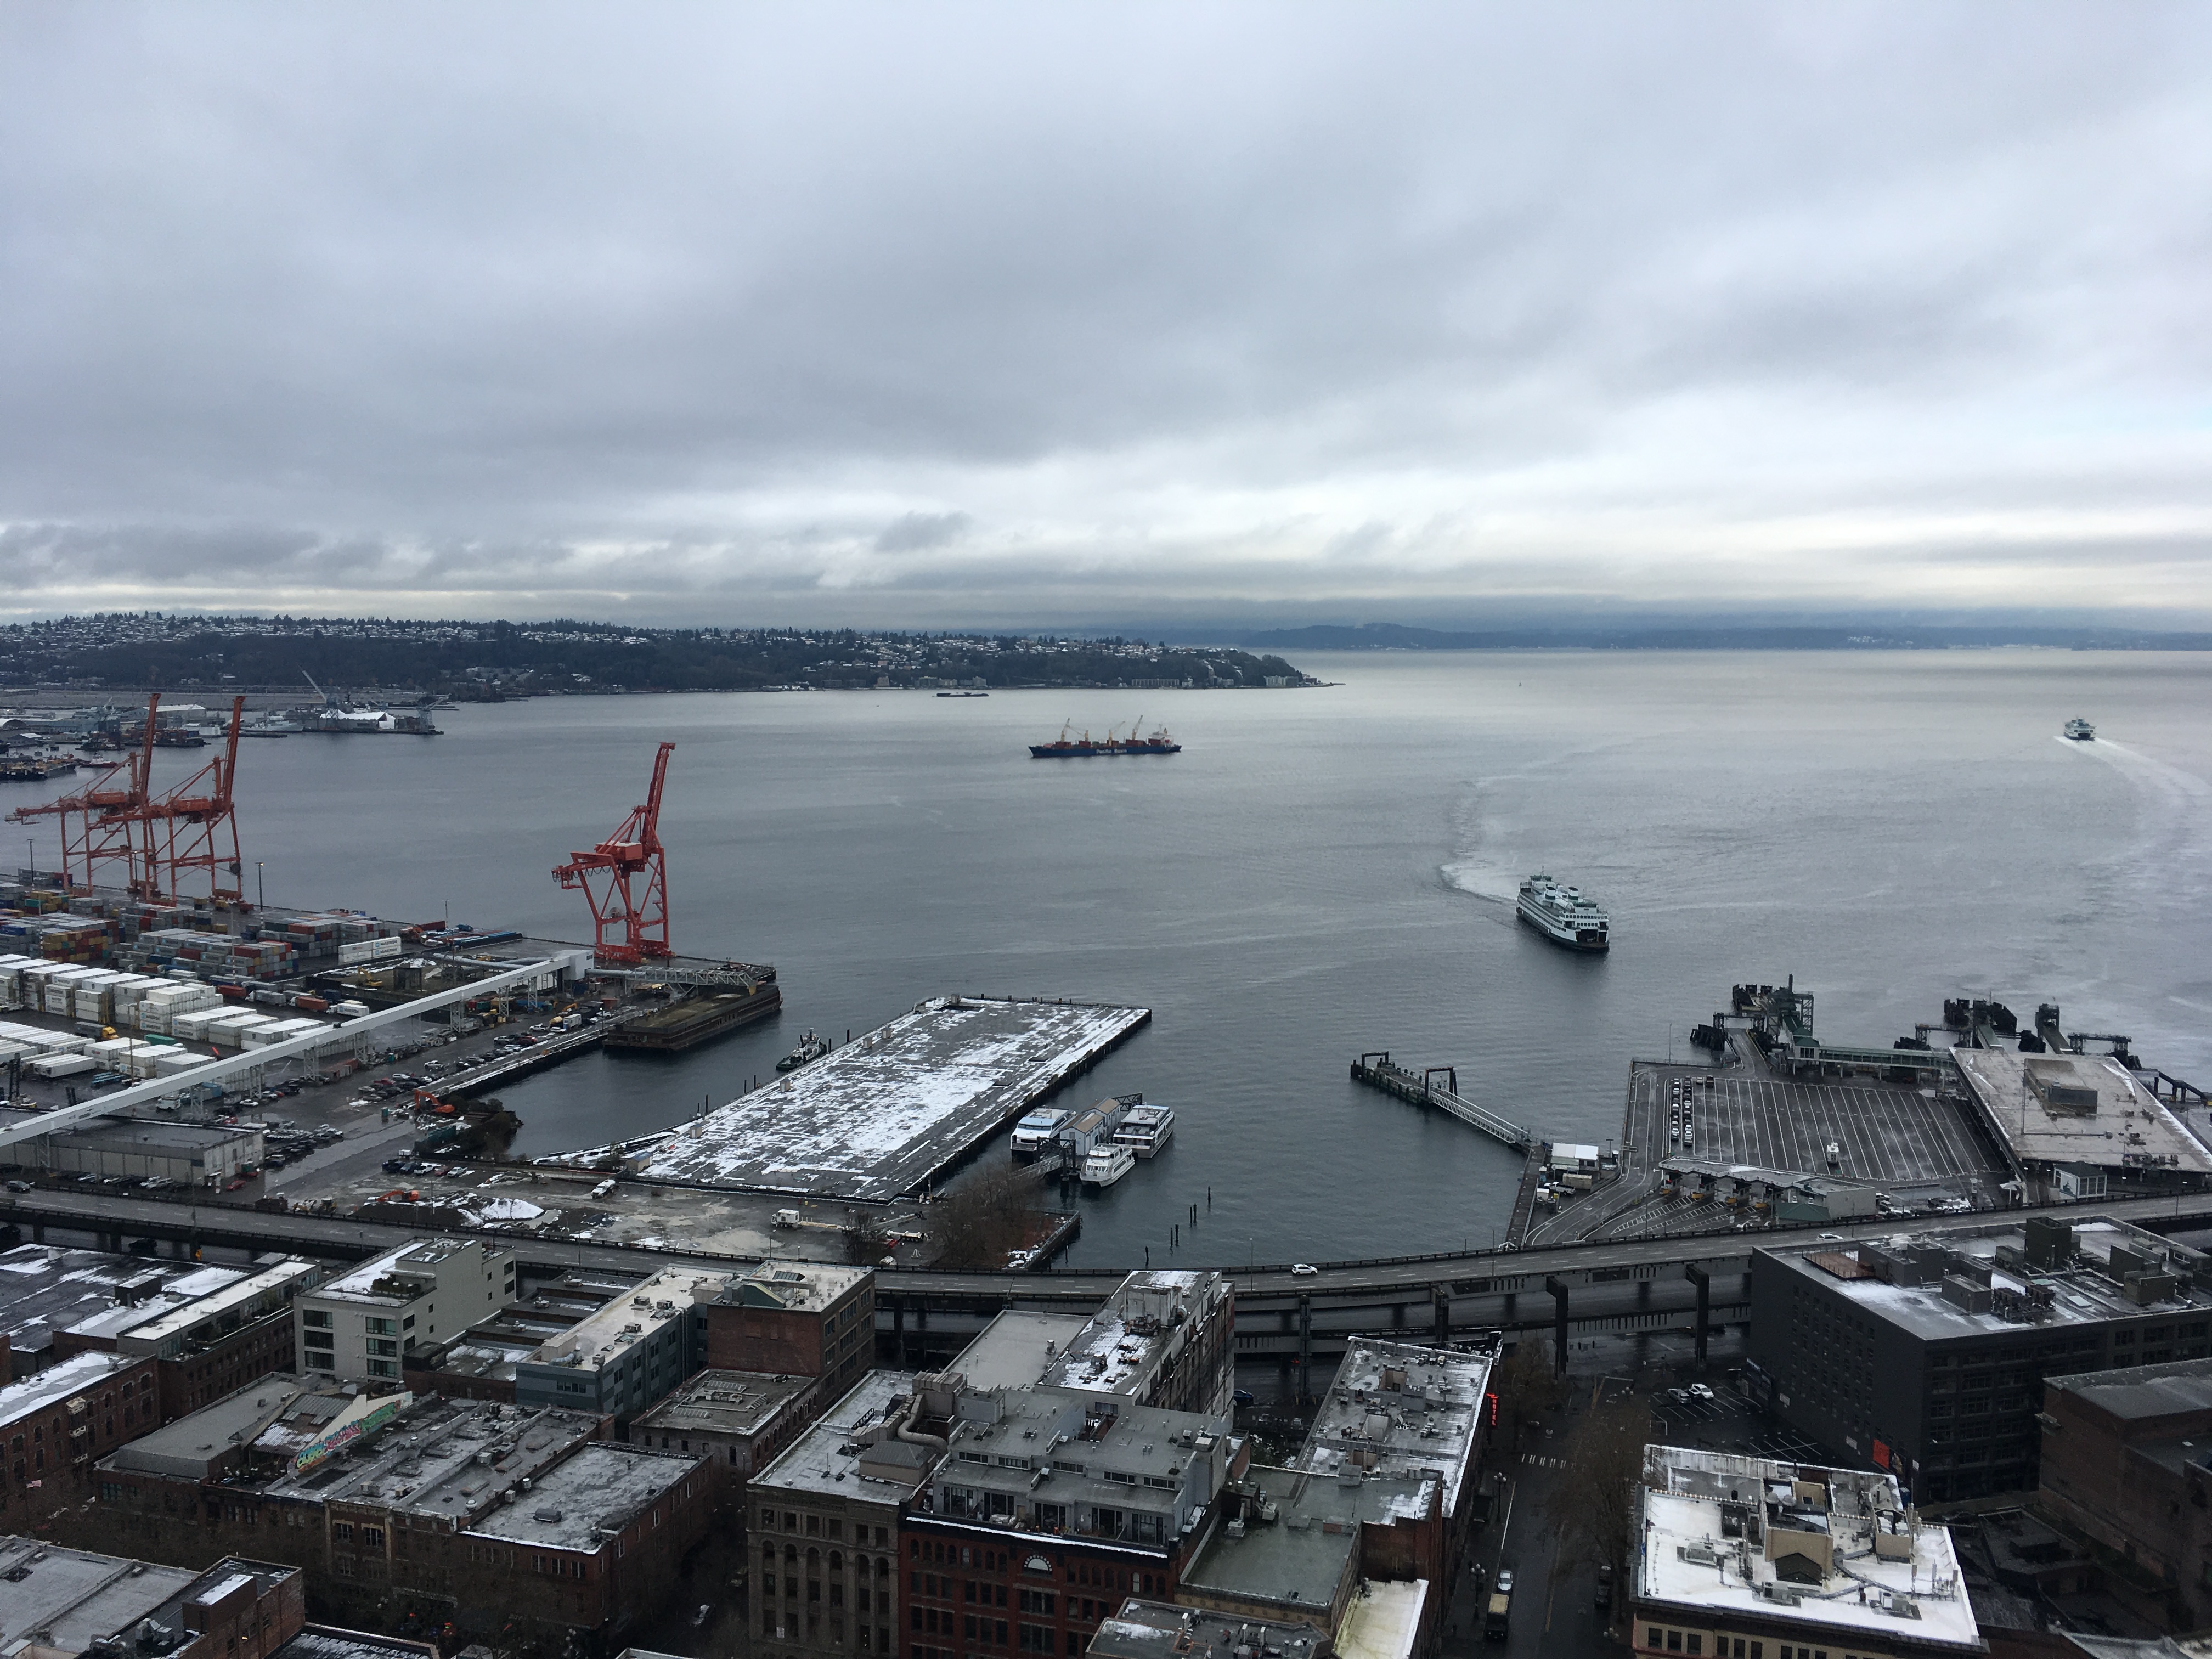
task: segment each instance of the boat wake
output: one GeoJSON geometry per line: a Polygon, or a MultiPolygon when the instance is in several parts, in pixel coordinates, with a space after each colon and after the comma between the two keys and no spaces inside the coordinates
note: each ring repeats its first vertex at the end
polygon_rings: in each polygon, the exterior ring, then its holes
{"type": "Polygon", "coordinates": [[[2195,902],[2212,894],[2212,848],[2201,830],[2212,805],[2212,782],[2130,746],[2102,738],[2084,744],[2061,737],[2053,738],[2069,750],[2100,762],[2121,775],[2135,794],[2141,808],[2136,843],[2117,862],[2122,870],[2174,898],[2195,902]]]}

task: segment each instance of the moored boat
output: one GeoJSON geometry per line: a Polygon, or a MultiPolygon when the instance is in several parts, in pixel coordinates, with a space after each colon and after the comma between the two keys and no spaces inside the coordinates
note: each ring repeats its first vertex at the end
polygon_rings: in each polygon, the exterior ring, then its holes
{"type": "Polygon", "coordinates": [[[1139,1158],[1149,1159],[1156,1156],[1174,1137],[1175,1115],[1171,1108],[1154,1105],[1138,1105],[1131,1108],[1112,1137],[1113,1145],[1126,1146],[1139,1158]]]}
{"type": "Polygon", "coordinates": [[[1135,1155],[1128,1146],[1109,1141],[1095,1146],[1084,1156],[1079,1170],[1079,1179],[1083,1185],[1103,1188],[1117,1182],[1134,1168],[1135,1155]]]}
{"type": "Polygon", "coordinates": [[[776,1062],[775,1069],[780,1073],[788,1073],[827,1055],[830,1051],[830,1045],[810,1029],[796,1048],[776,1062]]]}
{"type": "Polygon", "coordinates": [[[1072,1111],[1054,1108],[1040,1108],[1026,1115],[1018,1122],[1010,1137],[1010,1152],[1017,1161],[1028,1162],[1036,1160],[1054,1143],[1059,1133],[1073,1117],[1072,1111]]]}

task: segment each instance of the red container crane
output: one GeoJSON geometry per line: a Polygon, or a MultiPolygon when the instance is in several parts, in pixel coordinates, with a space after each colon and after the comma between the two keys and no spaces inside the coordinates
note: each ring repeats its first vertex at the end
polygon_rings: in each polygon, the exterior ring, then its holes
{"type": "Polygon", "coordinates": [[[660,744],[647,797],[611,836],[587,852],[577,852],[552,872],[564,888],[582,888],[595,921],[595,961],[601,966],[633,966],[671,957],[664,849],[656,832],[665,776],[673,742],[660,744]]]}
{"type": "Polygon", "coordinates": [[[72,883],[81,865],[84,886],[97,886],[99,866],[119,860],[125,866],[125,887],[136,896],[144,895],[137,831],[148,799],[148,788],[161,693],[150,695],[140,747],[121,761],[105,767],[87,787],[46,803],[18,808],[8,816],[10,823],[27,823],[48,816],[58,817],[62,845],[62,869],[72,883]]]}
{"type": "Polygon", "coordinates": [[[211,900],[233,905],[242,904],[242,863],[233,808],[233,788],[245,697],[235,697],[223,753],[161,798],[148,801],[138,811],[145,824],[143,888],[147,897],[174,897],[179,894],[184,879],[194,871],[206,874],[211,900]]]}

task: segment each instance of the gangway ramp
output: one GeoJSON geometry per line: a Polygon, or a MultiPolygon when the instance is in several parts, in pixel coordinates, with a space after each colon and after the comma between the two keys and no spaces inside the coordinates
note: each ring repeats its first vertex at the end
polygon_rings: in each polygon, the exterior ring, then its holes
{"type": "Polygon", "coordinates": [[[1515,1150],[1525,1152],[1536,1143],[1530,1130],[1461,1095],[1457,1091],[1455,1067],[1437,1066],[1418,1074],[1392,1060],[1389,1051],[1372,1051],[1362,1054],[1351,1067],[1351,1078],[1417,1104],[1434,1106],[1515,1150]]]}

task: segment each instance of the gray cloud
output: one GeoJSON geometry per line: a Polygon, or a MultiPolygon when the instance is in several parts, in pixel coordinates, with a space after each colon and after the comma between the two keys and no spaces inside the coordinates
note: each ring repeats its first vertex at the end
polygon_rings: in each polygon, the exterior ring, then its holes
{"type": "Polygon", "coordinates": [[[1985,8],[1620,4],[1563,11],[1504,7],[655,7],[9,8],[0,16],[0,606],[30,611],[136,603],[484,612],[557,607],[654,618],[993,621],[1336,605],[1349,617],[1535,593],[1655,604],[1720,591],[1753,599],[1992,602],[2031,580],[2045,601],[2212,612],[2203,275],[2212,251],[2212,18],[2185,6],[1985,8]]]}

